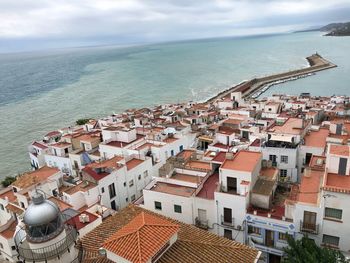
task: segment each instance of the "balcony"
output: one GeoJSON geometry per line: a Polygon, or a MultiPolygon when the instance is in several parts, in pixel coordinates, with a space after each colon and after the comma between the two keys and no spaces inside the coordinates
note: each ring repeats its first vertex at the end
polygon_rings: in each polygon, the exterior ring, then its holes
{"type": "Polygon", "coordinates": [[[313,223],[305,222],[301,220],[300,223],[300,231],[302,232],[309,233],[317,235],[319,232],[319,224],[313,223]]]}
{"type": "Polygon", "coordinates": [[[65,226],[66,235],[64,238],[51,245],[38,249],[31,249],[27,240],[23,235],[20,230],[15,237],[15,241],[17,249],[19,255],[18,256],[26,261],[30,261],[34,262],[45,261],[55,258],[59,258],[63,254],[71,249],[72,249],[72,244],[76,242],[77,232],[75,228],[70,226],[65,226]]]}
{"type": "Polygon", "coordinates": [[[223,215],[221,215],[221,224],[225,226],[235,227],[234,226],[234,218],[228,218],[223,215]]]}
{"type": "Polygon", "coordinates": [[[197,216],[195,220],[195,225],[199,228],[203,229],[208,230],[209,226],[208,224],[208,220],[200,220],[197,216]]]}

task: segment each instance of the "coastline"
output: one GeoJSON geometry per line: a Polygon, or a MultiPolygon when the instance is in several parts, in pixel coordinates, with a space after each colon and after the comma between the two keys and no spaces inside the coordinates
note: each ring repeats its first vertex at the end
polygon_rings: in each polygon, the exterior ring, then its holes
{"type": "MultiPolygon", "coordinates": [[[[299,78],[314,75],[315,73],[320,71],[337,67],[337,65],[325,59],[320,55],[316,53],[306,58],[309,65],[309,67],[293,70],[287,72],[279,73],[258,78],[254,78],[250,80],[244,81],[230,88],[225,90],[214,96],[205,101],[205,103],[212,103],[217,100],[221,99],[226,96],[232,92],[242,92],[242,97],[247,98],[251,97],[256,98],[262,94],[256,95],[255,94],[267,87],[278,84],[279,81],[286,81],[295,80],[299,78]]],[[[264,92],[268,89],[266,89],[262,92],[264,92]]]]}

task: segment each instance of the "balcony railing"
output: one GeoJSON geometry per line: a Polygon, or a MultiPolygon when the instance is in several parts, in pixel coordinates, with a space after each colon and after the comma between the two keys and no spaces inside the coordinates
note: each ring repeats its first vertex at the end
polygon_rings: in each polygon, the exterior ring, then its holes
{"type": "Polygon", "coordinates": [[[234,224],[234,218],[225,218],[222,214],[221,217],[221,224],[227,226],[232,226],[233,228],[234,224]]]}
{"type": "Polygon", "coordinates": [[[195,225],[200,228],[207,230],[209,228],[208,224],[208,220],[200,220],[197,216],[195,220],[195,225]]]}
{"type": "Polygon", "coordinates": [[[319,232],[319,224],[313,223],[305,222],[301,220],[300,223],[300,228],[301,232],[305,232],[313,234],[318,234],[319,232]]]}
{"type": "Polygon", "coordinates": [[[77,232],[75,228],[71,226],[65,226],[66,236],[62,239],[51,245],[42,248],[36,249],[31,249],[28,242],[24,236],[17,236],[15,237],[17,249],[20,258],[24,259],[26,261],[38,262],[41,261],[46,261],[60,256],[71,249],[72,249],[72,244],[76,242],[77,232]]]}

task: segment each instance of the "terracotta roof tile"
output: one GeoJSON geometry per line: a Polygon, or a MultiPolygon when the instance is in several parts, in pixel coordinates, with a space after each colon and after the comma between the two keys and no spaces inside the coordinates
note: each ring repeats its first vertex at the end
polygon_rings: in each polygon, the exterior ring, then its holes
{"type": "Polygon", "coordinates": [[[178,232],[179,226],[169,221],[148,213],[142,212],[136,216],[127,224],[104,242],[103,247],[107,250],[115,254],[132,262],[139,263],[148,262],[170,239],[173,236],[178,232]]]}
{"type": "Polygon", "coordinates": [[[165,219],[174,224],[179,225],[178,239],[161,257],[157,262],[162,263],[170,263],[177,262],[186,263],[211,262],[244,263],[255,262],[259,252],[255,249],[249,247],[245,245],[219,236],[191,225],[186,224],[148,211],[140,207],[130,205],[112,216],[103,221],[104,222],[82,238],[78,246],[84,250],[84,255],[83,262],[92,263],[108,263],[113,262],[99,255],[98,250],[108,238],[112,236],[117,231],[126,225],[140,213],[145,212],[155,215],[158,217],[165,219]]]}

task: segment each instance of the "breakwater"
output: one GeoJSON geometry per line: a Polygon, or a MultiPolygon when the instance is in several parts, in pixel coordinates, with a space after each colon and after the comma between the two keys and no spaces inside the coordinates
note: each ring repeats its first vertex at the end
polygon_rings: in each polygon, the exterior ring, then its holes
{"type": "Polygon", "coordinates": [[[261,93],[266,91],[270,86],[278,84],[284,82],[289,81],[296,80],[300,78],[311,76],[320,71],[332,68],[337,67],[337,66],[316,53],[306,58],[309,64],[309,67],[304,68],[285,72],[262,77],[244,81],[235,86],[228,89],[222,92],[207,100],[206,103],[212,103],[219,99],[223,98],[232,92],[242,92],[242,96],[245,98],[251,98],[258,97],[261,93]]]}

